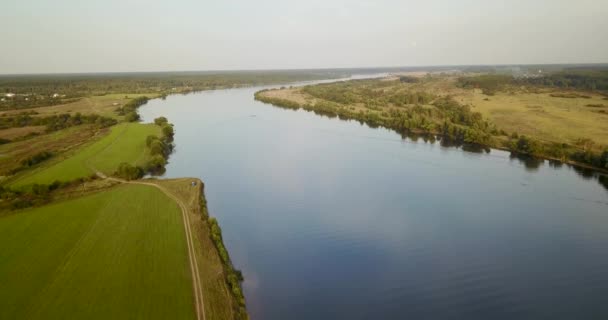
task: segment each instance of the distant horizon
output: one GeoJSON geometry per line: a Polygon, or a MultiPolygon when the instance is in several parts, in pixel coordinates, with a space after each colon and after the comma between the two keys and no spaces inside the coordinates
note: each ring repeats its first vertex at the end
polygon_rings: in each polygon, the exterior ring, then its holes
{"type": "Polygon", "coordinates": [[[204,69],[174,70],[126,71],[94,71],[72,72],[48,72],[0,73],[0,77],[13,76],[26,76],[63,75],[101,75],[105,74],[109,75],[114,74],[152,74],[156,73],[160,74],[181,73],[207,73],[211,74],[215,73],[234,72],[265,72],[310,71],[357,70],[389,69],[414,69],[437,68],[451,68],[474,67],[507,67],[544,66],[604,66],[608,67],[608,61],[604,62],[586,62],[564,63],[515,63],[493,64],[447,64],[425,65],[378,66],[348,67],[293,68],[280,68],[270,69],[266,68],[254,69],[204,69]]]}

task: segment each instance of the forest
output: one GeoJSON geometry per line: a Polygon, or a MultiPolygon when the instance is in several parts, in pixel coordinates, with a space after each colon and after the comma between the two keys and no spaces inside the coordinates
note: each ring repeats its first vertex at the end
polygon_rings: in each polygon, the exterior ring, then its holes
{"type": "Polygon", "coordinates": [[[82,97],[120,93],[136,94],[141,93],[155,93],[161,95],[189,92],[213,89],[302,81],[317,79],[327,79],[345,76],[345,72],[337,70],[280,70],[278,71],[233,71],[211,72],[166,72],[130,73],[72,74],[34,75],[0,75],[0,110],[48,106],[72,102],[82,97]]]}

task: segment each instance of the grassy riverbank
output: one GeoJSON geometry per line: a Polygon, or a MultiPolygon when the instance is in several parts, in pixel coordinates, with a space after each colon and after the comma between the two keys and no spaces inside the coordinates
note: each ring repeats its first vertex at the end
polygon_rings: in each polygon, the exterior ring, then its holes
{"type": "MultiPolygon", "coordinates": [[[[412,133],[438,135],[447,143],[459,145],[472,145],[499,148],[533,156],[559,160],[591,167],[601,170],[608,170],[608,150],[606,146],[608,134],[608,126],[602,115],[598,115],[590,105],[602,105],[605,96],[599,93],[585,92],[585,98],[580,91],[575,98],[565,98],[561,95],[554,96],[565,89],[533,86],[527,87],[504,87],[487,95],[477,88],[464,88],[458,85],[459,77],[442,75],[403,78],[395,77],[371,80],[360,80],[256,92],[255,99],[284,108],[308,110],[324,116],[356,120],[374,127],[382,126],[403,134],[412,133]]],[[[568,88],[567,92],[577,92],[568,88]]]]}
{"type": "MultiPolygon", "coordinates": [[[[145,318],[248,319],[240,283],[243,277],[232,265],[222,241],[217,221],[208,216],[202,181],[190,178],[167,180],[139,180],[146,173],[161,174],[173,148],[173,126],[162,116],[150,124],[138,123],[137,107],[147,101],[147,97],[160,97],[166,93],[183,93],[217,86],[188,87],[167,91],[138,90],[127,94],[111,94],[96,92],[109,79],[94,79],[78,99],[67,97],[59,102],[18,105],[4,104],[0,116],[0,163],[2,167],[0,183],[0,238],[6,245],[0,264],[0,280],[7,286],[0,297],[12,307],[0,310],[1,318],[145,318]]],[[[281,74],[276,78],[265,76],[255,81],[256,76],[237,82],[223,82],[218,86],[238,86],[279,79],[301,80],[301,75],[281,74]]],[[[134,79],[113,79],[112,89],[122,93],[134,79]]],[[[53,82],[31,83],[31,88],[53,87],[53,82]]]]}
{"type": "Polygon", "coordinates": [[[150,156],[146,151],[146,137],[150,135],[160,136],[160,128],[152,124],[122,123],[111,128],[108,134],[88,145],[73,151],[69,154],[60,156],[51,163],[29,171],[17,177],[10,185],[21,186],[37,183],[42,184],[49,184],[56,180],[69,181],[78,178],[95,174],[95,168],[109,176],[118,168],[119,164],[124,162],[134,165],[140,165],[146,162],[150,156]]]}

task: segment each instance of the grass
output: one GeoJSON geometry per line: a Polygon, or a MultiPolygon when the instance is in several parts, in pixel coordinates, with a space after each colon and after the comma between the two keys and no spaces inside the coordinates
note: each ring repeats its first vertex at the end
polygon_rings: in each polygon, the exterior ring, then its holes
{"type": "Polygon", "coordinates": [[[500,128],[509,132],[516,132],[547,141],[573,143],[579,139],[589,138],[603,145],[608,145],[608,122],[598,119],[598,115],[586,106],[591,103],[598,103],[602,100],[600,96],[592,96],[588,98],[574,97],[576,98],[555,97],[548,93],[542,92],[536,93],[518,92],[512,93],[500,92],[488,97],[476,91],[465,97],[465,101],[473,105],[474,109],[496,124],[500,128]],[[484,98],[488,98],[487,102],[484,98]]]}
{"type": "Polygon", "coordinates": [[[119,164],[123,162],[134,164],[142,164],[148,158],[146,143],[146,136],[151,135],[160,135],[160,128],[154,124],[122,123],[111,128],[110,134],[78,150],[62,159],[55,160],[52,164],[23,174],[11,182],[14,186],[21,186],[35,183],[46,184],[51,183],[56,180],[67,181],[93,174],[92,167],[106,174],[112,174],[119,164]]]}
{"type": "MultiPolygon", "coordinates": [[[[364,100],[373,101],[373,97],[367,96],[372,91],[380,97],[399,92],[424,92],[439,96],[450,96],[460,103],[472,106],[472,110],[479,112],[498,127],[510,133],[515,132],[533,137],[540,140],[573,144],[579,139],[589,138],[602,145],[608,145],[608,122],[588,105],[601,105],[606,103],[603,96],[586,92],[578,92],[571,90],[527,88],[511,88],[507,91],[496,92],[491,96],[483,94],[481,90],[459,88],[456,84],[456,77],[450,76],[423,77],[418,83],[401,83],[397,80],[385,79],[378,80],[356,81],[330,85],[355,95],[357,102],[347,105],[352,111],[375,111],[367,106],[364,100]]],[[[262,93],[264,96],[292,101],[302,104],[315,104],[323,100],[304,92],[302,88],[269,91],[262,93]]],[[[381,111],[391,108],[390,104],[376,106],[381,111]]]]}
{"type": "Polygon", "coordinates": [[[0,254],[0,283],[2,283],[0,319],[194,319],[192,288],[184,230],[179,206],[154,187],[137,185],[121,185],[108,191],[25,211],[0,218],[0,243],[4,244],[0,254]]]}
{"type": "Polygon", "coordinates": [[[19,138],[24,137],[30,134],[38,134],[44,132],[47,126],[27,126],[25,127],[17,127],[4,129],[0,130],[0,138],[7,139],[11,140],[19,138]]]}
{"type": "Polygon", "coordinates": [[[20,166],[20,161],[40,152],[45,151],[51,152],[55,154],[66,153],[79,148],[88,141],[95,138],[93,137],[99,134],[103,135],[109,129],[98,130],[89,125],[82,125],[69,128],[59,131],[34,137],[24,140],[16,141],[8,144],[0,145],[0,175],[7,174],[11,170],[20,166]]]}
{"type": "Polygon", "coordinates": [[[80,113],[84,115],[91,114],[96,114],[107,117],[118,118],[120,117],[114,112],[116,108],[125,104],[131,99],[142,96],[147,96],[151,98],[157,97],[159,93],[135,94],[131,93],[129,94],[116,93],[97,96],[84,97],[73,102],[52,106],[20,109],[4,111],[0,112],[0,115],[12,115],[24,112],[35,111],[37,114],[33,116],[48,116],[68,113],[69,114],[73,114],[80,113]]]}
{"type": "Polygon", "coordinates": [[[156,183],[164,188],[183,202],[189,209],[191,227],[195,239],[194,243],[203,291],[206,319],[234,319],[232,306],[229,302],[233,299],[226,284],[226,280],[222,263],[215,247],[210,237],[209,230],[206,219],[202,218],[207,216],[206,206],[201,206],[200,198],[202,194],[203,185],[199,179],[185,178],[179,179],[161,180],[149,180],[156,183]],[[191,184],[195,180],[197,184],[194,188],[191,184]]]}

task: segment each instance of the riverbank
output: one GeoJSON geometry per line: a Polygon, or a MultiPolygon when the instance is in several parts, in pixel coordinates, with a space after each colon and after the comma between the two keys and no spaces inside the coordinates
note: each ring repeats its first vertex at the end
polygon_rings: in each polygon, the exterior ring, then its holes
{"type": "MultiPolygon", "coordinates": [[[[196,178],[166,179],[140,179],[143,173],[162,173],[172,148],[173,126],[164,118],[157,118],[151,125],[132,122],[138,120],[137,108],[149,100],[141,95],[131,99],[124,98],[122,106],[89,109],[94,116],[99,111],[121,122],[108,128],[82,125],[70,122],[69,128],[49,133],[24,137],[16,142],[9,141],[1,147],[11,156],[3,158],[16,166],[22,165],[21,157],[32,158],[22,170],[16,171],[17,175],[4,180],[0,190],[2,194],[0,224],[9,223],[7,219],[18,219],[48,214],[49,208],[77,202],[79,207],[86,208],[99,200],[114,208],[130,208],[129,212],[121,213],[126,217],[152,210],[136,199],[129,203],[123,203],[124,199],[111,196],[125,183],[143,192],[154,191],[138,185],[154,185],[167,194],[167,198],[157,198],[169,206],[177,204],[184,214],[183,223],[186,240],[181,244],[188,247],[193,290],[185,291],[192,293],[193,310],[174,310],[173,314],[181,314],[185,319],[194,314],[196,319],[248,319],[241,287],[242,275],[233,265],[223,244],[217,221],[208,215],[202,181],[196,178]],[[67,131],[87,132],[91,134],[69,135],[67,131]],[[123,179],[117,179],[107,176],[116,176],[123,179]],[[24,149],[27,145],[36,147],[24,149]],[[49,155],[44,157],[37,154],[49,155]]],[[[57,283],[57,293],[65,296],[65,302],[78,299],[61,290],[70,288],[68,284],[57,283]]],[[[69,110],[64,107],[38,107],[34,118],[40,114],[50,119],[52,112],[47,114],[44,109],[69,110]]],[[[127,309],[114,310],[118,305],[106,308],[114,314],[132,315],[140,311],[127,309]]],[[[149,300],[143,291],[140,298],[131,301],[134,308],[149,300]]],[[[143,231],[162,229],[162,225],[143,223],[143,231]]],[[[165,317],[163,312],[171,311],[170,305],[162,312],[146,315],[147,318],[165,317]]],[[[26,247],[18,248],[24,256],[34,254],[26,247]]],[[[59,229],[60,225],[46,223],[49,230],[59,229]]],[[[63,317],[73,317],[74,313],[66,309],[63,317]]],[[[67,119],[80,117],[80,113],[68,114],[67,119]]],[[[54,241],[62,241],[63,233],[59,232],[54,241]]],[[[173,295],[176,300],[183,298],[183,293],[173,295]]],[[[121,272],[110,268],[106,268],[107,273],[121,272]]],[[[181,250],[176,247],[165,247],[170,251],[181,250]]],[[[15,310],[11,315],[18,315],[24,310],[15,310]]],[[[132,286],[142,286],[146,284],[133,282],[132,286]]],[[[100,214],[105,215],[104,208],[99,208],[100,214]]],[[[126,238],[124,247],[131,247],[126,238]]],[[[68,212],[76,207],[68,206],[68,212]]],[[[59,314],[61,310],[52,309],[59,314]]]]}
{"type": "MultiPolygon", "coordinates": [[[[602,228],[606,207],[606,189],[594,179],[569,166],[510,157],[508,152],[463,152],[458,148],[443,148],[439,142],[425,143],[422,135],[411,140],[384,128],[372,129],[358,122],[320,117],[311,112],[285,110],[266,105],[251,98],[260,88],[247,88],[174,96],[150,102],[139,111],[146,123],[163,114],[176,125],[175,143],[178,147],[167,166],[166,177],[204,177],[209,210],[220,220],[224,241],[236,266],[243,269],[246,280],[243,284],[248,311],[253,319],[284,319],[286,314],[295,319],[370,318],[398,318],[405,314],[413,318],[439,318],[455,314],[475,318],[477,310],[497,310],[493,315],[503,317],[502,310],[530,310],[521,316],[564,314],[584,305],[572,302],[570,290],[554,290],[556,276],[579,293],[594,291],[581,280],[580,265],[584,262],[588,274],[597,274],[595,283],[606,284],[601,261],[597,260],[606,241],[602,228]],[[566,265],[557,272],[537,272],[545,267],[535,258],[539,255],[566,265]],[[452,299],[463,292],[471,292],[471,299],[454,305],[452,299]],[[548,305],[542,302],[555,297],[561,303],[548,305]],[[486,300],[498,290],[500,298],[486,300]],[[528,297],[514,302],[511,296],[528,297]],[[515,267],[504,269],[505,260],[515,267]],[[481,276],[468,282],[470,274],[481,276]],[[536,294],[529,296],[531,283],[536,294]],[[556,251],[555,243],[565,244],[556,251]]],[[[601,298],[583,300],[599,305],[601,298]]]]}
{"type": "Polygon", "coordinates": [[[184,205],[188,215],[187,223],[192,232],[194,251],[197,255],[196,262],[196,268],[201,287],[205,318],[210,319],[243,320],[248,318],[244,298],[242,294],[241,283],[243,279],[239,271],[234,268],[221,238],[214,237],[214,229],[219,228],[216,219],[210,216],[207,206],[204,182],[197,178],[178,178],[176,179],[147,179],[142,181],[155,184],[163,188],[184,205]],[[234,276],[239,275],[235,282],[234,276]]]}
{"type": "MultiPolygon", "coordinates": [[[[506,132],[502,127],[503,121],[496,123],[476,111],[484,110],[472,104],[462,104],[464,97],[474,93],[459,88],[447,87],[451,82],[444,79],[424,80],[425,83],[415,86],[410,83],[402,83],[397,79],[388,78],[379,80],[349,81],[340,83],[257,91],[254,99],[279,107],[296,110],[301,109],[325,116],[358,121],[372,127],[384,127],[395,131],[402,135],[413,134],[433,135],[441,137],[443,143],[458,146],[501,149],[519,154],[556,161],[608,173],[608,149],[575,131],[574,138],[576,145],[560,140],[559,136],[535,135],[536,131],[524,130],[528,135],[516,132],[506,132]],[[442,94],[438,94],[439,88],[446,90],[442,94]]],[[[559,122],[558,116],[552,116],[553,122],[543,125],[548,128],[568,125],[559,122]]],[[[595,122],[595,132],[602,132],[607,129],[598,118],[595,122]]],[[[581,109],[579,118],[590,116],[590,111],[581,109]]],[[[552,110],[552,100],[543,107],[534,107],[552,110]]],[[[514,113],[507,121],[516,121],[518,113],[514,113]]],[[[538,121],[546,121],[547,117],[541,114],[538,121]]],[[[530,122],[529,116],[523,115],[526,121],[530,122]]],[[[562,103],[559,98],[554,98],[558,103],[562,103]]]]}

